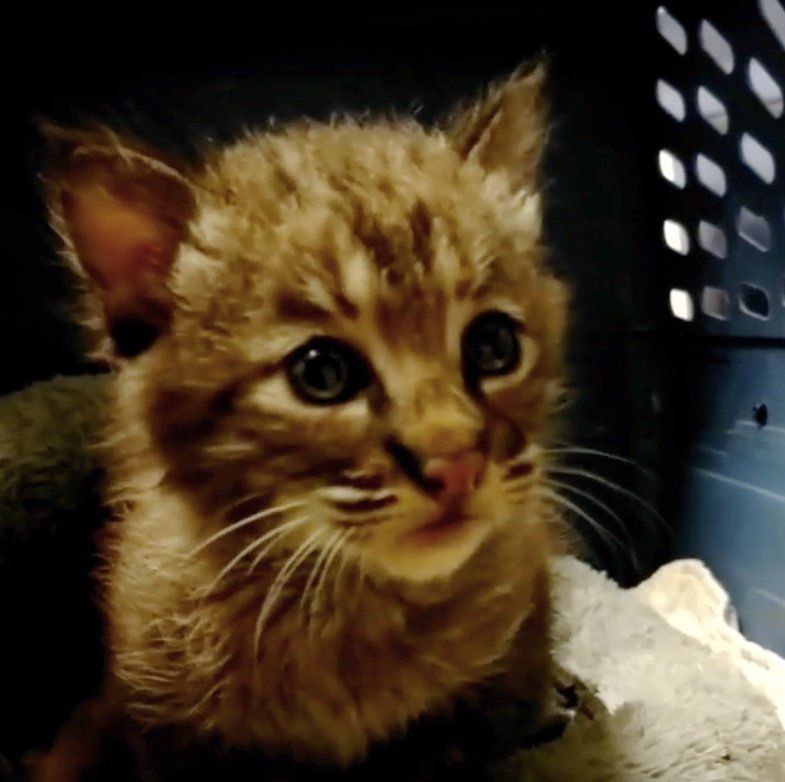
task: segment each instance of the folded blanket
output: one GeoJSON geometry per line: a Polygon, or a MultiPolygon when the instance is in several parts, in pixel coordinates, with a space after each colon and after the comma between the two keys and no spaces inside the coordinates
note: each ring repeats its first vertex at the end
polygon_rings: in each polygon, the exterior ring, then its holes
{"type": "Polygon", "coordinates": [[[688,561],[671,562],[633,590],[626,591],[576,559],[563,558],[553,565],[556,611],[555,656],[562,669],[563,684],[572,686],[576,695],[570,724],[560,740],[521,754],[500,770],[499,779],[508,782],[633,782],[653,780],[671,782],[784,782],[785,774],[785,661],[743,638],[734,627],[728,597],[701,562],[688,561]]]}

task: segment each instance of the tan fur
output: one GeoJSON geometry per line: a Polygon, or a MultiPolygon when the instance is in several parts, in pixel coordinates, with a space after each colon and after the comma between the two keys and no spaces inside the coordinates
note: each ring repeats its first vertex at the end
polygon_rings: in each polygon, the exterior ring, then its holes
{"type": "MultiPolygon", "coordinates": [[[[397,122],[302,124],[271,134],[250,134],[232,146],[209,153],[198,171],[181,169],[188,229],[164,278],[170,308],[155,344],[135,358],[118,360],[105,448],[115,519],[106,535],[102,575],[111,673],[120,686],[124,709],[145,727],[176,726],[195,738],[219,737],[224,744],[343,764],[362,758],[372,742],[392,736],[420,715],[437,712],[495,678],[535,700],[547,672],[546,597],[538,593],[552,538],[543,486],[542,446],[561,383],[565,293],[542,264],[536,170],[542,138],[541,73],[517,76],[443,131],[397,122]],[[436,505],[400,471],[385,445],[392,436],[425,460],[481,445],[490,461],[482,483],[467,501],[467,522],[435,540],[417,535],[436,505]],[[281,367],[284,356],[317,333],[341,338],[367,357],[377,379],[365,393],[340,406],[307,405],[291,392],[281,367]],[[484,381],[479,394],[466,389],[461,370],[461,337],[471,319],[492,308],[522,320],[523,363],[513,374],[484,381]],[[365,514],[339,512],[333,499],[352,495],[363,480],[394,497],[388,506],[365,514]],[[220,570],[261,534],[299,518],[308,519],[276,539],[249,575],[256,548],[219,579],[220,570]],[[277,576],[298,545],[313,544],[260,625],[260,611],[277,576]],[[279,506],[288,508],[205,543],[210,537],[256,511],[279,506]],[[537,616],[537,632],[525,630],[527,617],[537,616]],[[523,463],[516,476],[505,477],[512,465],[523,463]]],[[[80,254],[58,200],[76,187],[67,160],[50,173],[51,206],[68,254],[80,254]]],[[[112,148],[90,139],[102,157],[112,148]]],[[[132,158],[129,176],[145,165],[132,158]]]]}

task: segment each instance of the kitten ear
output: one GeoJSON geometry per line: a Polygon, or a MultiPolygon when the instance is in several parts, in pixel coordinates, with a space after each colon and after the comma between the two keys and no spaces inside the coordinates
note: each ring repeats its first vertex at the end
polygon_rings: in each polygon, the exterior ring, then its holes
{"type": "Polygon", "coordinates": [[[463,157],[475,160],[488,170],[505,172],[514,191],[527,190],[533,192],[537,190],[538,168],[545,142],[547,117],[547,110],[544,89],[547,73],[547,64],[542,60],[534,64],[521,67],[506,80],[491,86],[484,97],[472,105],[462,107],[455,111],[446,123],[445,130],[454,146],[463,157]]]}
{"type": "Polygon", "coordinates": [[[41,125],[46,144],[44,184],[53,227],[63,242],[64,254],[98,301],[96,309],[101,311],[105,329],[111,337],[117,354],[129,356],[142,352],[169,325],[173,300],[167,284],[168,275],[194,209],[194,194],[181,166],[139,143],[125,140],[106,128],[83,131],[41,125]]]}

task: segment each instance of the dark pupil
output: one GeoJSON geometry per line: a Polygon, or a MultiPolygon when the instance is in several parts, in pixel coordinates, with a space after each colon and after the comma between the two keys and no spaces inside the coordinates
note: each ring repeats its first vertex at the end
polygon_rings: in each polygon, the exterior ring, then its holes
{"type": "Polygon", "coordinates": [[[347,380],[348,368],[345,359],[336,352],[332,350],[313,348],[305,355],[296,369],[296,373],[305,392],[320,400],[329,400],[340,395],[344,390],[347,380]]]}
{"type": "Polygon", "coordinates": [[[471,338],[469,348],[473,362],[480,371],[490,373],[505,371],[513,365],[517,356],[517,340],[515,335],[507,324],[496,322],[486,322],[477,325],[471,338]]]}

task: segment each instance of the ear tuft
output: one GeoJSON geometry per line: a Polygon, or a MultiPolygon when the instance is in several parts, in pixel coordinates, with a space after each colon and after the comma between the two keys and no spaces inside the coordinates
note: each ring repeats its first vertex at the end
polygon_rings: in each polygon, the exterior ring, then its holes
{"type": "Polygon", "coordinates": [[[444,130],[461,156],[476,161],[490,172],[505,172],[513,191],[538,191],[538,170],[546,139],[547,109],[544,91],[547,75],[547,62],[542,59],[535,63],[519,67],[509,78],[491,86],[483,97],[471,105],[462,107],[453,112],[445,125],[444,130]]]}

